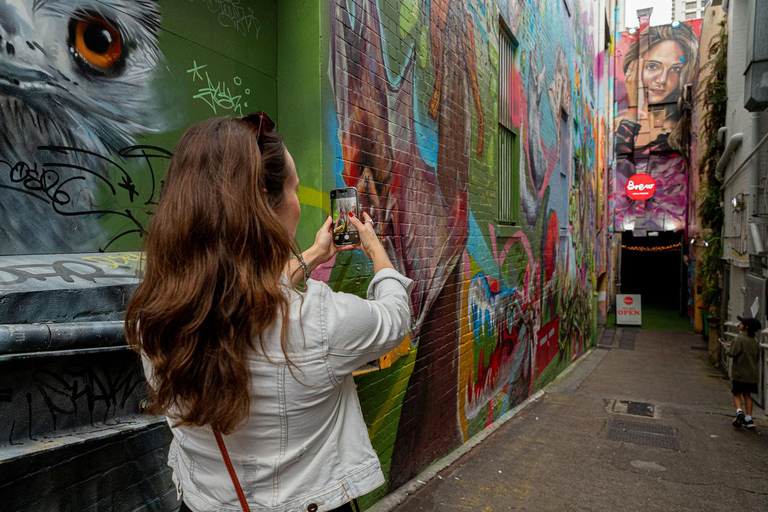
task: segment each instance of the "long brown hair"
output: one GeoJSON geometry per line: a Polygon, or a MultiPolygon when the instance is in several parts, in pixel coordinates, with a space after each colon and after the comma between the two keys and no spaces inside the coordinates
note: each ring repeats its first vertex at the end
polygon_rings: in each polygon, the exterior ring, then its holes
{"type": "MultiPolygon", "coordinates": [[[[677,110],[676,103],[678,98],[681,94],[684,86],[694,79],[698,58],[698,39],[692,28],[687,23],[682,23],[675,27],[668,25],[650,27],[640,33],[636,40],[629,45],[622,67],[626,76],[630,65],[641,58],[657,44],[669,40],[676,42],[682,51],[684,58],[677,89],[667,97],[665,103],[672,103],[671,109],[675,110],[675,117],[679,118],[680,114],[677,110]]],[[[685,127],[678,123],[668,136],[668,143],[672,149],[687,155],[689,141],[683,132],[685,127]]],[[[639,70],[637,80],[641,82],[643,70],[639,70]]]]}
{"type": "Polygon", "coordinates": [[[248,417],[250,374],[246,359],[265,329],[282,316],[282,349],[285,354],[289,299],[280,277],[291,254],[292,241],[274,210],[283,200],[283,187],[290,171],[286,167],[286,151],[282,138],[275,132],[258,133],[254,126],[242,120],[218,117],[192,125],[182,136],[173,155],[146,241],[146,272],[126,311],[126,335],[131,346],[150,360],[154,370],[149,412],[166,414],[180,426],[209,426],[226,434],[236,429],[248,417]]]}

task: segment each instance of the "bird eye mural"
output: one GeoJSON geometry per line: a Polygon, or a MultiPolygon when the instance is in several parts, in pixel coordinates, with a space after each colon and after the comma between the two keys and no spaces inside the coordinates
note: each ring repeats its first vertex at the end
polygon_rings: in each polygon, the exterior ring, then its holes
{"type": "Polygon", "coordinates": [[[152,160],[168,158],[166,152],[137,145],[137,135],[163,131],[167,124],[157,109],[157,95],[150,82],[162,55],[157,45],[161,20],[159,4],[153,1],[110,2],[33,1],[7,0],[0,3],[0,67],[3,77],[0,92],[0,185],[3,199],[0,203],[0,215],[5,221],[0,234],[0,245],[5,253],[60,252],[82,249],[88,240],[98,239],[101,247],[108,247],[110,240],[104,238],[97,216],[120,216],[137,230],[144,229],[133,208],[125,208],[141,194],[144,203],[153,203],[156,194],[138,189],[126,162],[141,158],[143,167],[152,169],[152,160]],[[102,188],[118,201],[110,201],[97,191],[102,188]]]}
{"type": "Polygon", "coordinates": [[[248,112],[248,101],[256,108],[275,111],[275,27],[262,28],[259,19],[271,22],[275,15],[275,5],[240,6],[235,2],[192,2],[145,0],[0,0],[0,219],[0,255],[11,255],[138,250],[146,230],[175,141],[188,124],[215,115],[242,115],[248,112]],[[252,55],[240,56],[245,48],[257,51],[252,55]],[[238,56],[239,62],[224,56],[230,53],[238,56]]]}
{"type": "Polygon", "coordinates": [[[685,226],[687,205],[689,128],[682,118],[684,114],[678,105],[686,86],[694,82],[698,69],[698,51],[701,20],[691,20],[675,26],[670,25],[651,27],[646,24],[635,34],[622,33],[617,43],[616,86],[617,115],[616,122],[616,136],[615,227],[616,231],[633,230],[637,235],[649,230],[675,231],[685,226]],[[650,174],[657,183],[655,196],[647,201],[632,201],[624,191],[629,178],[636,173],[650,174]]]}

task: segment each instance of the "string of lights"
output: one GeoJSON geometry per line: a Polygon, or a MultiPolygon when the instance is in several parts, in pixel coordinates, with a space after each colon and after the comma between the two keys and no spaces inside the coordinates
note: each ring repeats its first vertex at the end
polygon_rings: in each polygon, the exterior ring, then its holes
{"type": "Polygon", "coordinates": [[[651,247],[633,246],[621,245],[622,249],[633,251],[644,252],[668,252],[677,250],[682,247],[682,242],[677,243],[672,245],[651,247]]]}

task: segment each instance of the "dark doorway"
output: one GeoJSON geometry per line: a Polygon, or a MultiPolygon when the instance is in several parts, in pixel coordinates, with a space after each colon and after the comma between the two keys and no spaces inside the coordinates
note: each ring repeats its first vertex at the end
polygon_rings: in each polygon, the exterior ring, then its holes
{"type": "Polygon", "coordinates": [[[685,314],[684,306],[686,302],[685,291],[686,287],[682,286],[684,277],[682,256],[684,241],[682,232],[658,232],[658,236],[635,237],[631,231],[622,233],[621,276],[621,293],[642,295],[642,306],[660,308],[685,314]]]}

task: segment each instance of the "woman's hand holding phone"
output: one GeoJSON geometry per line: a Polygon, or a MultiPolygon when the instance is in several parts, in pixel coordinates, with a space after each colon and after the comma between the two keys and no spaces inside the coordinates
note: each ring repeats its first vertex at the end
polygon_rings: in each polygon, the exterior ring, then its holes
{"type": "Polygon", "coordinates": [[[332,217],[329,215],[324,223],[316,234],[314,245],[308,251],[312,251],[312,259],[315,260],[317,265],[327,262],[339,252],[355,249],[355,246],[338,246],[333,243],[332,217]]]}
{"type": "Polygon", "coordinates": [[[372,262],[374,266],[374,274],[384,268],[394,268],[385,251],[373,226],[373,221],[367,212],[363,212],[363,222],[355,216],[350,213],[350,221],[360,234],[360,242],[354,246],[351,247],[362,251],[372,262]]]}

